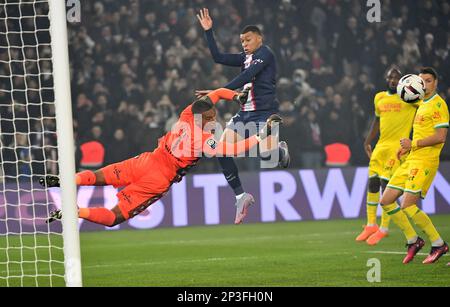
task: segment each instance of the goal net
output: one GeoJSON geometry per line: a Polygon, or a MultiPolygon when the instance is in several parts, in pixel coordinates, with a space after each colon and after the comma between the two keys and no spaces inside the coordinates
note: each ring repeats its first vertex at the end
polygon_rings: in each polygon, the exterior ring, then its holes
{"type": "Polygon", "coordinates": [[[73,215],[73,211],[60,221],[49,224],[45,222],[51,211],[63,205],[63,212],[68,192],[72,198],[70,206],[74,207],[74,184],[71,182],[62,185],[61,191],[51,191],[39,185],[38,179],[48,174],[58,175],[65,171],[68,179],[74,176],[73,158],[73,147],[64,148],[71,137],[73,142],[71,112],[70,89],[68,85],[68,63],[61,62],[67,55],[67,39],[65,19],[65,0],[2,0],[0,6],[0,177],[0,286],[48,286],[81,285],[77,220],[73,215]],[[64,126],[70,130],[68,134],[64,134],[64,126]],[[62,35],[55,36],[56,30],[62,32],[62,35]],[[55,32],[51,27],[57,27],[55,32]]]}

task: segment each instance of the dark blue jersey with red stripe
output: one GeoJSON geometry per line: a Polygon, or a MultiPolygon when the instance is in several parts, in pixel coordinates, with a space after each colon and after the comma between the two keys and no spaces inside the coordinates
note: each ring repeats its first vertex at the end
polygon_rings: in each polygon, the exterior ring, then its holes
{"type": "Polygon", "coordinates": [[[242,88],[245,89],[251,87],[247,102],[242,105],[241,111],[251,111],[274,110],[278,110],[279,104],[276,98],[276,81],[277,67],[275,57],[273,52],[267,45],[263,45],[251,55],[247,55],[243,52],[238,54],[231,54],[221,53],[218,48],[214,38],[212,29],[205,32],[209,49],[215,62],[229,66],[241,67],[241,73],[227,84],[223,87],[234,90],[242,88]]]}

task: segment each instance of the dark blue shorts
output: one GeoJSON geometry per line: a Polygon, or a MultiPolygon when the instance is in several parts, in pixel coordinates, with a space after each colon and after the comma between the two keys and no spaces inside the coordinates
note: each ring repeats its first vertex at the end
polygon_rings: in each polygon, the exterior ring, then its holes
{"type": "Polygon", "coordinates": [[[273,109],[274,110],[252,111],[239,111],[227,124],[227,128],[233,130],[241,136],[247,138],[258,133],[259,130],[263,127],[267,120],[272,114],[276,114],[279,110],[273,109]]]}

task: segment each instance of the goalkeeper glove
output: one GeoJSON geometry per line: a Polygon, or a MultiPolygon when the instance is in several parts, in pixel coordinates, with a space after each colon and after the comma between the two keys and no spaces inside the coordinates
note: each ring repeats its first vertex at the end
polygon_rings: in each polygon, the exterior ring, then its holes
{"type": "Polygon", "coordinates": [[[246,89],[245,89],[241,92],[234,96],[234,101],[235,101],[242,105],[246,103],[248,98],[249,92],[251,88],[250,87],[246,89]]]}

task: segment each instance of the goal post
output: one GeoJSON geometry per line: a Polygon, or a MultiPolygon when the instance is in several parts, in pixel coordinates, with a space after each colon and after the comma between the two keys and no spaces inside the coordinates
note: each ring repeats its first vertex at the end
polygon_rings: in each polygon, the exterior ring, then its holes
{"type": "Polygon", "coordinates": [[[64,252],[65,280],[67,286],[82,286],[81,264],[78,223],[78,214],[76,204],[75,163],[75,154],[73,130],[71,93],[70,84],[69,58],[68,45],[65,1],[57,0],[49,0],[49,14],[53,69],[54,89],[57,133],[58,145],[59,169],[61,189],[61,201],[63,214],[62,223],[63,230],[64,252]]]}
{"type": "Polygon", "coordinates": [[[75,153],[73,132],[72,111],[65,0],[0,0],[0,286],[82,286],[81,264],[75,178],[75,153]],[[60,176],[61,188],[43,188],[38,182],[39,178],[50,174],[60,176]],[[61,207],[64,219],[50,224],[45,223],[50,211],[61,207]]]}

